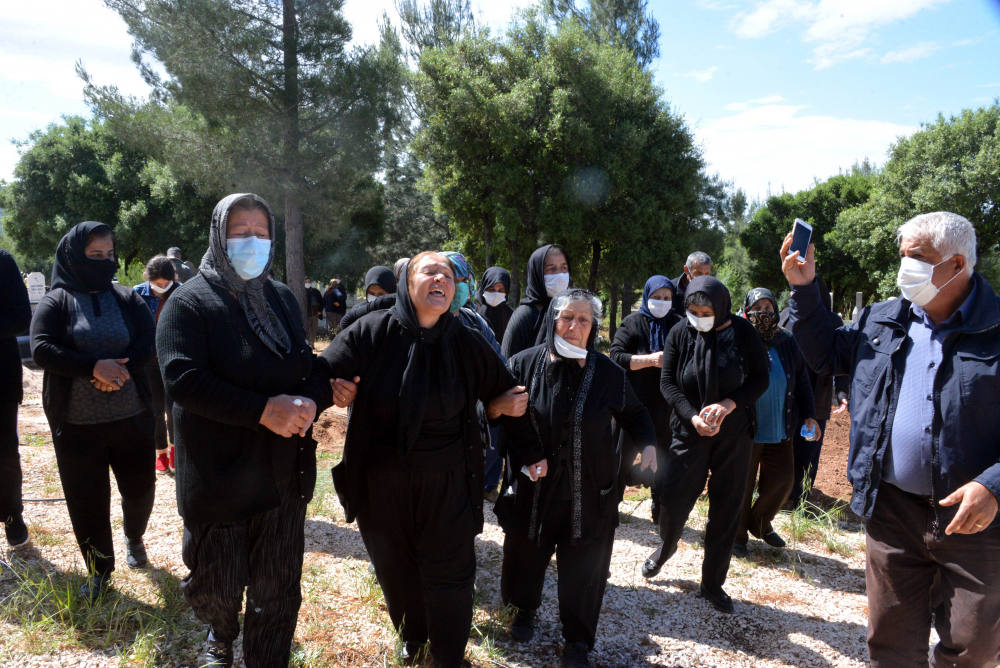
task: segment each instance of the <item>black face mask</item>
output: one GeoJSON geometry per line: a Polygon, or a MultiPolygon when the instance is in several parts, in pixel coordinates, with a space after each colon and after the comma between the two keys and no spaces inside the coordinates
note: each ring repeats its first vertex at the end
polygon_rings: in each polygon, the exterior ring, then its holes
{"type": "Polygon", "coordinates": [[[779,320],[779,315],[775,313],[760,311],[750,311],[746,313],[747,319],[754,327],[760,336],[764,341],[768,341],[774,338],[778,334],[779,330],[778,324],[779,320]]]}
{"type": "Polygon", "coordinates": [[[110,287],[110,283],[117,273],[119,266],[115,260],[106,259],[98,260],[87,258],[79,269],[78,273],[81,280],[86,284],[99,289],[100,286],[106,286],[110,287]]]}

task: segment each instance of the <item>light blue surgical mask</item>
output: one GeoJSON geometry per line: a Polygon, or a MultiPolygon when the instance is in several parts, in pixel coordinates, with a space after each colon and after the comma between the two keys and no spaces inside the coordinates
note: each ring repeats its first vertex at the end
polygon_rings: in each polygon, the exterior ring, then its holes
{"type": "Polygon", "coordinates": [[[458,312],[460,308],[464,306],[468,302],[470,293],[468,283],[464,282],[456,283],[455,294],[449,310],[453,313],[458,312]]]}
{"type": "Polygon", "coordinates": [[[227,254],[237,274],[244,280],[250,280],[261,275],[267,267],[269,260],[272,241],[252,236],[253,237],[227,239],[227,254]]]}

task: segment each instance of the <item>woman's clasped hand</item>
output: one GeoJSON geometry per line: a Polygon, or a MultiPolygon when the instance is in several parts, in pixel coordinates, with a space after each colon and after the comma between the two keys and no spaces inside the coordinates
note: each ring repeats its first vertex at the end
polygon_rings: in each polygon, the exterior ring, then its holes
{"type": "Polygon", "coordinates": [[[317,405],[310,398],[292,396],[284,394],[269,398],[265,409],[260,419],[260,423],[274,433],[286,438],[296,435],[305,436],[316,417],[317,405]]]}

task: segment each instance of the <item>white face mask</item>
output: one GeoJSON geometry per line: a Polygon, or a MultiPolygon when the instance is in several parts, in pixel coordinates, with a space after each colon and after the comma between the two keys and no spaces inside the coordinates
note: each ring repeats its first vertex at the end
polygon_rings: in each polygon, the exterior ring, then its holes
{"type": "Polygon", "coordinates": [[[650,313],[656,318],[663,318],[669,313],[672,307],[672,300],[661,300],[649,299],[647,303],[650,313]]]}
{"type": "Polygon", "coordinates": [[[555,335],[554,340],[555,349],[558,355],[564,358],[571,359],[586,359],[588,353],[587,349],[579,347],[569,343],[559,335],[555,335]]]}
{"type": "Polygon", "coordinates": [[[570,278],[568,273],[559,273],[561,274],[544,275],[544,281],[547,294],[551,299],[568,288],[570,278]]]}
{"type": "Polygon", "coordinates": [[[272,241],[253,236],[246,238],[235,238],[227,240],[227,254],[237,274],[244,280],[249,280],[261,276],[268,264],[272,241]]]}
{"type": "Polygon", "coordinates": [[[922,307],[931,302],[937,295],[939,290],[956,278],[959,274],[955,275],[939,288],[932,283],[933,269],[951,259],[952,256],[935,265],[933,265],[908,257],[903,256],[897,276],[897,284],[903,296],[917,306],[922,307]]]}
{"type": "Polygon", "coordinates": [[[163,294],[170,290],[174,283],[173,281],[170,281],[166,287],[162,288],[151,282],[149,283],[149,287],[157,294],[163,294]]]}
{"type": "Polygon", "coordinates": [[[306,282],[305,284],[305,288],[308,289],[312,287],[312,285],[310,282],[306,282]]]}
{"type": "Polygon", "coordinates": [[[494,307],[498,306],[506,300],[506,294],[498,292],[484,292],[483,295],[484,300],[489,306],[494,307]]]}
{"type": "Polygon", "coordinates": [[[377,295],[372,294],[368,294],[367,296],[367,300],[370,304],[370,302],[374,302],[378,297],[377,295]]]}
{"type": "Polygon", "coordinates": [[[692,312],[687,312],[687,318],[690,325],[700,332],[709,332],[714,328],[715,320],[715,316],[707,317],[696,317],[692,312]]]}

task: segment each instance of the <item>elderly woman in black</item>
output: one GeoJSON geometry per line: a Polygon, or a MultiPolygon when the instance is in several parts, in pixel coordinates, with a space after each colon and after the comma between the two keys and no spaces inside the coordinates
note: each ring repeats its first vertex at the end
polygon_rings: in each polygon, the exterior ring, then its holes
{"type": "Polygon", "coordinates": [[[706,530],[701,593],[718,611],[733,613],[734,605],[723,589],[737,533],[757,425],[755,403],[768,386],[768,355],[751,323],[731,313],[730,291],[718,280],[708,275],[691,280],[684,298],[688,324],[672,328],[665,341],[660,389],[673,411],[671,425],[673,438],[666,461],[659,522],[663,545],[644,562],[643,577],[653,578],[676,550],[686,519],[708,481],[709,515],[706,530]]]}
{"type": "Polygon", "coordinates": [[[154,355],[155,325],[148,307],[134,290],[112,283],[118,267],[114,234],[109,226],[98,222],[82,222],[70,230],[57,246],[50,290],[36,307],[31,324],[32,359],[44,370],[43,406],[51,428],[58,467],[70,518],[90,576],[80,592],[85,599],[96,600],[106,588],[115,565],[110,514],[110,465],[121,493],[127,564],[132,568],[146,567],[147,559],[142,539],[153,506],[155,490],[155,444],[151,394],[144,367],[154,355]]]}
{"type": "Polygon", "coordinates": [[[240,632],[239,618],[245,589],[247,602],[244,618],[243,660],[247,667],[287,665],[301,600],[300,584],[306,507],[312,496],[316,476],[315,443],[309,430],[319,401],[328,404],[330,387],[315,389],[322,378],[313,379],[313,360],[296,300],[288,287],[267,277],[274,255],[275,220],[268,204],[254,194],[234,194],[221,200],[213,211],[208,248],[198,275],[181,286],[167,301],[157,325],[157,347],[165,387],[175,403],[177,509],[184,520],[183,559],[190,571],[180,585],[197,618],[210,625],[207,652],[198,665],[230,666],[233,644],[240,632]]]}
{"type": "Polygon", "coordinates": [[[570,280],[570,263],[568,254],[562,246],[551,244],[536,249],[529,258],[527,265],[527,282],[524,295],[518,307],[510,317],[502,342],[502,354],[507,359],[524,350],[545,342],[545,336],[541,326],[547,309],[553,297],[568,288],[570,280]]]}
{"type": "Polygon", "coordinates": [[[360,378],[347,429],[343,461],[333,470],[336,489],[349,522],[356,520],[385,597],[390,617],[404,642],[404,659],[412,659],[428,641],[437,666],[461,667],[472,621],[475,568],[474,538],[483,528],[483,444],[475,402],[489,403],[491,416],[523,413],[526,396],[513,396],[514,379],[486,341],[448,313],[455,293],[455,270],[446,257],[435,252],[416,254],[404,272],[405,281],[392,308],[370,313],[339,335],[320,357],[318,365],[331,380],[360,378]]]}
{"type": "Polygon", "coordinates": [[[589,652],[594,645],[599,614],[611,560],[615,528],[619,525],[617,479],[619,456],[612,430],[613,418],[642,449],[643,466],[656,470],[655,430],[646,408],[635,394],[622,368],[593,350],[601,315],[600,300],[584,290],[565,290],[551,301],[542,326],[546,342],[515,355],[509,362],[510,370],[529,393],[528,416],[503,419],[502,426],[512,445],[511,466],[495,511],[505,532],[501,587],[502,601],[519,609],[510,633],[515,640],[526,641],[533,637],[535,612],[540,605],[544,574],[554,552],[557,556],[560,617],[566,644],[562,659],[565,666],[589,666],[589,652]]]}
{"type": "MultiPolygon", "coordinates": [[[[656,429],[657,457],[659,463],[665,462],[666,452],[671,442],[670,418],[671,410],[659,389],[664,345],[667,333],[681,319],[672,306],[675,286],[668,277],[657,275],[649,278],[644,287],[640,310],[626,317],[617,330],[610,351],[610,358],[623,368],[637,395],[649,412],[656,429]]],[[[638,451],[627,433],[623,431],[619,443],[623,461],[622,473],[628,471],[638,451]]],[[[660,510],[659,499],[664,468],[661,464],[652,486],[652,521],[657,524],[660,510]]]]}
{"type": "Polygon", "coordinates": [[[753,325],[765,346],[769,357],[769,387],[757,400],[756,409],[758,424],[742,511],[742,519],[734,547],[734,556],[747,556],[748,532],[773,547],[783,548],[786,544],[770,524],[792,492],[794,480],[793,437],[802,425],[812,431],[808,437],[809,442],[819,440],[821,433],[817,422],[812,387],[805,360],[791,333],[778,325],[777,302],[772,292],[764,288],[754,288],[747,293],[740,313],[753,325]],[[755,486],[758,493],[754,500],[755,486]]]}

